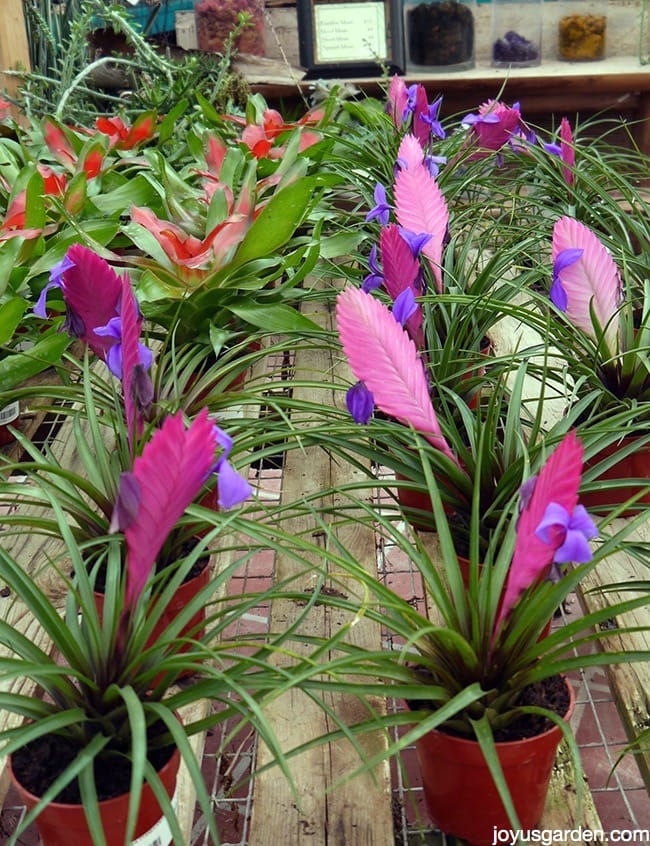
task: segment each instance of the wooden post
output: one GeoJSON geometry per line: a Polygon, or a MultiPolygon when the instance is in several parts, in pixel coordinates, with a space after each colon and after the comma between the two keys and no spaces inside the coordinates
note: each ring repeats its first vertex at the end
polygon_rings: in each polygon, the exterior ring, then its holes
{"type": "MultiPolygon", "coordinates": [[[[22,0],[3,0],[3,12],[0,24],[0,86],[8,91],[12,97],[17,91],[19,83],[17,78],[6,75],[3,71],[10,70],[31,70],[29,49],[27,39],[22,0]]],[[[18,121],[21,116],[17,109],[12,107],[12,115],[18,121]]]]}

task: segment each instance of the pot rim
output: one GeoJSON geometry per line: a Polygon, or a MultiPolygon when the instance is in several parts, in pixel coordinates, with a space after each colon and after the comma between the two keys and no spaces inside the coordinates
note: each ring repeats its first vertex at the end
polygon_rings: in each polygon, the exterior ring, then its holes
{"type": "MultiPolygon", "coordinates": [[[[495,745],[500,748],[506,749],[533,743],[542,738],[548,737],[552,732],[562,732],[558,725],[553,724],[549,729],[529,737],[516,740],[502,741],[495,741],[495,745]]],[[[569,694],[569,702],[566,713],[560,718],[568,723],[572,715],[575,708],[577,695],[574,687],[571,683],[566,674],[560,672],[558,675],[563,679],[569,694]]],[[[454,742],[462,745],[475,747],[480,745],[478,740],[458,736],[449,733],[437,728],[433,728],[427,734],[437,734],[449,739],[454,742]]]]}

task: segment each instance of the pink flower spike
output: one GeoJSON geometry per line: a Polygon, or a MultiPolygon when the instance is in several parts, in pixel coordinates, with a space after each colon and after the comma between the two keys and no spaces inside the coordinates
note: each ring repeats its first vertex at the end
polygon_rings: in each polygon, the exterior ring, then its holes
{"type": "Polygon", "coordinates": [[[544,577],[554,559],[557,550],[565,540],[566,532],[542,539],[537,532],[543,522],[551,503],[568,515],[574,514],[577,505],[582,469],[583,447],[573,430],[566,435],[539,472],[532,491],[526,490],[527,502],[522,509],[519,518],[514,553],[507,580],[500,612],[495,624],[495,633],[525,590],[539,579],[544,577]]]}
{"type": "Polygon", "coordinates": [[[128,274],[123,274],[122,281],[121,316],[122,378],[125,413],[129,436],[129,441],[132,451],[136,434],[141,436],[144,426],[144,420],[135,400],[135,390],[134,375],[136,366],[141,363],[139,339],[141,328],[141,321],[137,305],[128,274]]]}
{"type": "Polygon", "coordinates": [[[405,136],[399,149],[398,158],[409,163],[399,171],[395,180],[394,193],[397,220],[404,229],[416,233],[425,233],[432,236],[421,251],[430,264],[438,293],[442,292],[442,272],[441,268],[443,243],[446,236],[449,216],[446,202],[437,183],[424,163],[421,147],[419,165],[414,155],[413,143],[420,145],[412,136],[405,136]]]}
{"type": "Polygon", "coordinates": [[[68,249],[66,257],[70,263],[63,273],[61,284],[68,313],[78,330],[79,336],[102,360],[106,360],[109,349],[117,342],[109,336],[103,337],[95,333],[94,329],[108,324],[110,320],[118,314],[123,282],[108,263],[91,250],[80,244],[74,244],[68,249]]]}
{"type": "MultiPolygon", "coordinates": [[[[394,302],[403,291],[410,288],[415,297],[420,296],[422,292],[419,286],[421,269],[419,260],[414,255],[407,241],[403,238],[399,228],[396,224],[391,224],[383,228],[380,234],[380,247],[384,277],[382,282],[394,302]]],[[[418,304],[416,311],[409,318],[406,324],[407,330],[419,349],[423,349],[425,345],[423,329],[423,317],[421,308],[418,304]]]]}
{"type": "Polygon", "coordinates": [[[552,258],[555,266],[561,255],[576,255],[565,251],[583,250],[580,258],[570,263],[562,263],[556,274],[566,299],[565,311],[569,320],[579,329],[597,341],[597,336],[592,321],[592,309],[599,327],[604,334],[606,347],[611,355],[616,355],[618,347],[618,322],[615,318],[621,303],[622,291],[619,271],[609,251],[588,227],[571,217],[565,216],[555,222],[552,239],[552,258]]]}
{"type": "Polygon", "coordinates": [[[142,454],[135,459],[132,472],[134,487],[139,486],[139,502],[133,522],[125,529],[127,572],[126,609],[134,607],[142,593],[161,548],[177,522],[196,497],[215,464],[216,436],[213,423],[209,418],[207,409],[203,409],[186,430],[181,411],[167,418],[145,446],[142,454]]]}
{"type": "Polygon", "coordinates": [[[407,117],[408,93],[406,85],[402,77],[394,75],[391,80],[388,92],[388,100],[386,110],[391,117],[395,125],[399,130],[407,117]]]}
{"type": "Polygon", "coordinates": [[[568,186],[572,187],[574,182],[575,150],[573,144],[573,136],[570,121],[564,116],[560,123],[560,157],[562,161],[566,166],[563,170],[564,179],[568,186]]]}
{"type": "Polygon", "coordinates": [[[378,407],[388,414],[423,434],[433,446],[458,463],[442,433],[430,399],[429,386],[423,365],[412,340],[383,303],[359,289],[349,287],[337,297],[337,326],[343,349],[356,379],[363,382],[372,394],[378,407]]]}

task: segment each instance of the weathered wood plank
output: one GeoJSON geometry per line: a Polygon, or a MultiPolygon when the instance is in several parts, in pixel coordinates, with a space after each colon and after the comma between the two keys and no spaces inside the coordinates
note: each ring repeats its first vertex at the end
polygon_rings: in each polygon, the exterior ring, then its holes
{"type": "MultiPolygon", "coordinates": [[[[632,741],[645,729],[650,728],[650,661],[631,664],[618,664],[607,668],[608,681],[628,737],[632,741]]],[[[579,600],[586,611],[600,610],[620,601],[637,596],[638,592],[623,591],[602,593],[598,589],[609,584],[628,585],[634,581],[649,582],[648,560],[644,563],[626,552],[620,552],[602,561],[579,585],[579,600]]],[[[647,606],[612,619],[612,635],[601,641],[599,646],[603,651],[634,650],[644,650],[650,652],[650,620],[647,606]],[[615,632],[615,626],[626,626],[639,627],[638,631],[618,636],[615,632]]],[[[646,742],[634,756],[650,792],[650,750],[646,742]]],[[[650,541],[650,513],[645,522],[630,534],[629,540],[648,545],[650,541]]],[[[615,521],[611,531],[616,531],[616,524],[623,521],[615,521]]]]}
{"type": "MultiPolygon", "coordinates": [[[[384,764],[377,768],[374,781],[369,775],[360,776],[329,792],[338,780],[356,770],[360,763],[358,755],[347,742],[322,745],[290,760],[289,765],[295,781],[296,796],[277,768],[256,775],[249,846],[265,846],[270,842],[293,846],[309,841],[310,846],[330,846],[334,844],[392,844],[394,840],[390,801],[388,767],[384,764]]],[[[318,446],[288,453],[283,474],[282,501],[288,503],[310,496],[315,496],[314,506],[332,506],[336,498],[318,493],[333,486],[352,481],[354,475],[318,446]]],[[[334,728],[324,711],[298,690],[293,690],[273,703],[266,714],[283,749],[289,750],[334,728]]],[[[329,374],[341,374],[341,363],[334,361],[332,350],[304,345],[298,350],[295,365],[296,381],[315,380],[321,387],[294,387],[294,396],[320,403],[335,403],[334,393],[325,381],[329,374]]],[[[339,538],[359,562],[375,568],[374,535],[371,528],[337,528],[339,538]]],[[[301,632],[327,637],[349,621],[345,615],[317,605],[301,624],[301,632]]],[[[350,725],[364,717],[365,710],[355,697],[333,696],[327,699],[342,721],[350,725]]],[[[301,571],[292,559],[279,555],[276,561],[276,581],[296,576],[295,586],[309,589],[313,584],[313,575],[301,571]]],[[[272,611],[273,629],[280,629],[296,621],[303,609],[288,600],[274,603],[272,611]]],[[[371,648],[379,648],[380,634],[378,628],[362,621],[353,628],[357,642],[371,648]]],[[[318,536],[318,529],[310,516],[295,516],[282,527],[296,533],[318,536]]],[[[365,737],[360,742],[368,756],[382,749],[386,739],[378,735],[365,737]]],[[[331,327],[332,316],[324,304],[313,318],[331,327]]],[[[263,744],[258,755],[258,766],[271,762],[269,751],[263,744]]]]}
{"type": "MultiPolygon", "coordinates": [[[[2,8],[2,19],[0,23],[0,87],[5,88],[12,95],[16,95],[20,83],[18,78],[5,74],[4,71],[11,70],[31,71],[31,63],[27,38],[22,0],[4,0],[2,8]]],[[[13,117],[20,122],[24,122],[24,117],[12,105],[11,112],[13,117]]]]}

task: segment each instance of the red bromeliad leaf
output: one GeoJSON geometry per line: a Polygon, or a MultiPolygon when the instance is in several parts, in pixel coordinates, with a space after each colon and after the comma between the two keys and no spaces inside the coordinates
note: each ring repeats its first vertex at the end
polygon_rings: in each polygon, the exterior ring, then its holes
{"type": "Polygon", "coordinates": [[[442,274],[441,267],[443,242],[447,231],[448,213],[446,202],[437,183],[422,161],[423,153],[418,141],[411,136],[405,136],[400,147],[398,158],[407,162],[409,166],[401,168],[395,180],[394,193],[397,220],[402,227],[416,234],[428,233],[433,237],[424,245],[422,252],[428,260],[432,270],[438,292],[442,292],[442,274]],[[414,160],[412,143],[416,143],[421,155],[419,163],[414,160]]]}
{"type": "Polygon", "coordinates": [[[213,229],[206,239],[206,246],[210,248],[214,261],[214,266],[218,268],[231,258],[236,248],[242,241],[251,224],[251,219],[246,215],[234,214],[213,229]]]}
{"type": "Polygon", "coordinates": [[[554,262],[562,251],[569,249],[583,249],[581,258],[560,270],[559,278],[567,299],[566,314],[573,324],[584,332],[597,340],[592,321],[591,310],[604,333],[606,346],[612,354],[617,353],[618,323],[614,318],[621,303],[621,286],[618,268],[608,250],[588,227],[571,217],[565,216],[555,222],[553,231],[552,256],[554,262]]]}
{"type": "Polygon", "coordinates": [[[187,233],[174,223],[159,219],[149,208],[141,208],[133,206],[131,210],[131,218],[154,236],[167,256],[173,264],[192,266],[198,266],[207,259],[207,252],[202,241],[187,233]]]}
{"type": "Polygon", "coordinates": [[[196,497],[215,463],[216,431],[208,416],[207,409],[203,409],[186,430],[181,412],[168,416],[145,446],[142,454],[134,460],[133,473],[139,489],[139,502],[136,517],[125,531],[127,555],[127,586],[125,604],[127,609],[133,607],[142,592],[164,542],[186,509],[196,497]]]}
{"type": "Polygon", "coordinates": [[[555,548],[537,537],[536,532],[546,512],[547,506],[552,502],[562,506],[569,514],[573,513],[578,501],[578,493],[581,482],[583,447],[573,430],[566,435],[542,468],[537,478],[529,501],[520,514],[513,557],[505,587],[502,605],[495,627],[495,631],[525,590],[536,581],[546,575],[555,555],[555,548]]]}
{"type": "Polygon", "coordinates": [[[153,138],[157,115],[153,112],[146,112],[137,117],[123,142],[123,149],[131,149],[145,141],[153,138]]]}
{"type": "Polygon", "coordinates": [[[339,294],[337,302],[337,322],[339,335],[343,348],[355,377],[364,382],[373,395],[376,403],[383,411],[422,433],[432,445],[457,463],[442,433],[430,399],[429,386],[421,359],[413,342],[385,305],[360,289],[350,288],[339,294]]]}
{"type": "Polygon", "coordinates": [[[102,166],[104,159],[104,152],[103,148],[99,146],[95,146],[88,150],[84,156],[82,161],[79,162],[80,167],[86,175],[89,180],[98,176],[101,172],[102,166]]]}
{"type": "Polygon", "coordinates": [[[74,170],[77,160],[77,156],[64,132],[54,123],[46,119],[43,126],[43,131],[45,142],[50,150],[60,163],[74,170]]]}
{"type": "Polygon", "coordinates": [[[48,166],[40,164],[36,167],[44,182],[44,193],[50,195],[60,195],[64,193],[67,185],[67,179],[65,174],[59,174],[48,166]]]}
{"type": "Polygon", "coordinates": [[[218,177],[226,155],[228,148],[223,140],[214,135],[208,136],[208,148],[206,154],[206,161],[209,172],[213,177],[218,177]]]}

